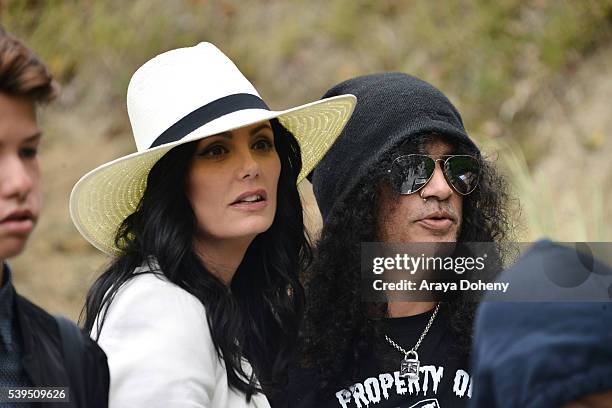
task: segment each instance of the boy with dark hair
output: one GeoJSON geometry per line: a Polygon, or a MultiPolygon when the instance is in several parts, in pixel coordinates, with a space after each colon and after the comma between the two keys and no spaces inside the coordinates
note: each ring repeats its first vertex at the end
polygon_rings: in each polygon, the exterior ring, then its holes
{"type": "MultiPolygon", "coordinates": [[[[40,173],[37,154],[42,132],[37,125],[36,110],[39,105],[49,102],[56,96],[57,86],[45,66],[30,50],[0,27],[0,399],[0,403],[10,400],[11,390],[35,387],[68,387],[69,404],[49,399],[45,406],[78,407],[106,407],[109,383],[108,365],[103,351],[72,323],[62,318],[55,318],[16,293],[12,283],[11,272],[5,260],[21,253],[37,221],[41,205],[40,173]]],[[[22,402],[16,406],[25,407],[22,402]]]]}

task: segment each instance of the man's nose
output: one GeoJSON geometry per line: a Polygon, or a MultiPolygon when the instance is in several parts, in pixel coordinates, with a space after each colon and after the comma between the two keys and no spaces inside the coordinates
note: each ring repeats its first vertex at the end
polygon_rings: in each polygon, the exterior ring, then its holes
{"type": "Polygon", "coordinates": [[[440,201],[446,200],[453,194],[453,190],[449,185],[443,173],[442,168],[442,162],[438,161],[436,164],[434,172],[431,179],[429,181],[423,188],[421,195],[424,198],[435,198],[440,201]]]}
{"type": "Polygon", "coordinates": [[[19,157],[10,156],[6,157],[0,159],[0,196],[7,198],[16,198],[21,201],[25,200],[25,199],[33,187],[33,180],[30,173],[24,163],[19,157]]]}

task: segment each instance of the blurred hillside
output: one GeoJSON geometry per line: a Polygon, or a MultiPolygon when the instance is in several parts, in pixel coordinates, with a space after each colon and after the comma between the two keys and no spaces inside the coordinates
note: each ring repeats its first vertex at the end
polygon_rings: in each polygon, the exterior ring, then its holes
{"type": "MultiPolygon", "coordinates": [[[[13,261],[18,289],[53,312],[62,312],[76,319],[87,289],[107,261],[76,232],[68,216],[68,193],[79,177],[97,165],[135,150],[125,107],[125,93],[130,76],[145,61],[165,50],[206,41],[214,42],[233,59],[274,110],[318,99],[331,85],[354,76],[381,71],[404,71],[425,79],[443,90],[462,112],[467,129],[508,175],[520,208],[516,239],[531,240],[543,235],[566,241],[610,241],[612,237],[612,162],[611,114],[612,84],[612,1],[501,0],[494,2],[471,0],[438,2],[382,0],[294,0],[206,1],[120,0],[0,0],[1,25],[30,45],[46,62],[63,87],[60,99],[41,113],[45,136],[41,156],[45,185],[45,210],[25,255],[13,261]]],[[[320,221],[308,186],[303,186],[314,231],[320,221]]]]}

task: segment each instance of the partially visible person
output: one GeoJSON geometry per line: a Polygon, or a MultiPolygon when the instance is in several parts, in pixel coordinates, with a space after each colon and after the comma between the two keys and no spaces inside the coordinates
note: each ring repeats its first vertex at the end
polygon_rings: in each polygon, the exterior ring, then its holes
{"type": "MultiPolygon", "coordinates": [[[[581,291],[583,284],[570,289],[550,283],[548,293],[541,294],[551,300],[547,302],[502,302],[486,301],[481,304],[477,314],[472,364],[474,387],[470,407],[485,408],[505,408],[522,407],[529,408],[552,407],[575,408],[612,408],[612,301],[585,302],[584,293],[575,293],[584,300],[561,303],[560,299],[572,300],[572,293],[581,291]],[[551,297],[551,292],[557,292],[555,297],[551,297]]],[[[499,280],[517,284],[517,279],[532,279],[537,282],[541,276],[577,277],[583,267],[576,262],[577,254],[575,250],[549,241],[540,241],[528,250],[499,280]]],[[[600,282],[600,288],[590,287],[592,299],[609,299],[608,284],[601,284],[612,277],[612,269],[599,263],[600,276],[594,280],[600,282]]]]}
{"type": "MultiPolygon", "coordinates": [[[[65,320],[58,320],[15,292],[12,281],[12,274],[6,260],[23,252],[28,238],[36,224],[41,207],[41,181],[38,160],[38,150],[42,134],[37,122],[37,107],[52,100],[56,93],[56,85],[44,64],[25,46],[0,27],[0,388],[39,387],[70,387],[69,394],[70,403],[49,403],[44,406],[79,407],[106,407],[109,383],[108,368],[105,355],[99,347],[85,335],[65,320]],[[73,335],[64,337],[64,329],[73,335]],[[75,354],[65,355],[70,348],[75,354]],[[68,348],[66,342],[75,341],[68,348]]],[[[26,403],[19,403],[14,406],[25,407],[26,403]]],[[[50,275],[40,279],[53,279],[50,275]]]]}
{"type": "Polygon", "coordinates": [[[310,248],[304,228],[301,200],[297,185],[325,153],[351,115],[356,99],[351,95],[341,95],[282,111],[271,111],[233,62],[213,44],[203,43],[194,46],[170,50],[151,59],[135,72],[127,89],[128,111],[138,151],[92,170],[77,183],[70,198],[72,219],[85,238],[114,259],[89,291],[85,311],[85,325],[108,355],[111,377],[110,406],[115,407],[269,407],[269,401],[286,381],[288,363],[294,352],[303,305],[303,290],[298,279],[299,270],[310,261],[310,248]]]}

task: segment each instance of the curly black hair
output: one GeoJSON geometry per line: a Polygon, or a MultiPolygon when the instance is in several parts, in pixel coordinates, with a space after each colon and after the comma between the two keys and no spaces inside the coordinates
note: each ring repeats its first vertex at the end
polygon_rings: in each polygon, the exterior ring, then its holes
{"type": "MultiPolygon", "coordinates": [[[[385,154],[334,207],[326,219],[316,249],[316,256],[311,266],[304,274],[307,302],[301,342],[301,365],[316,369],[319,375],[321,388],[347,387],[357,380],[359,369],[358,361],[372,351],[381,337],[383,321],[379,318],[386,316],[387,304],[364,303],[361,296],[360,243],[377,241],[378,213],[381,189],[389,186],[387,170],[394,158],[407,152],[426,152],[427,145],[437,138],[450,143],[455,154],[469,154],[478,158],[481,163],[480,182],[475,191],[463,198],[463,216],[461,229],[458,238],[458,242],[491,242],[498,252],[493,255],[495,264],[493,269],[499,270],[510,253],[510,237],[513,224],[510,215],[511,202],[505,180],[488,159],[483,158],[478,150],[468,143],[447,141],[443,136],[432,134],[415,135],[385,154]]],[[[474,315],[477,304],[474,300],[463,295],[443,304],[441,308],[449,317],[450,326],[461,352],[469,355],[474,315]]]]}

